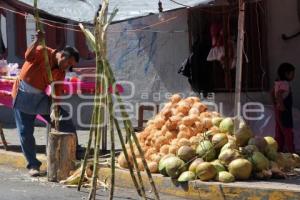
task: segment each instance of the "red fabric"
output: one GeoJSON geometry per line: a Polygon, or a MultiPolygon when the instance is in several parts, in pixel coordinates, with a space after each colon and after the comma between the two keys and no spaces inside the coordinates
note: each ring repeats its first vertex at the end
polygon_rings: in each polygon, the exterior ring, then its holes
{"type": "Polygon", "coordinates": [[[212,47],[219,47],[224,46],[224,39],[222,26],[219,24],[212,24],[210,28],[210,32],[212,43],[212,47]]]}
{"type": "Polygon", "coordinates": [[[281,122],[280,111],[276,109],[275,110],[275,117],[276,123],[275,134],[275,138],[278,144],[279,149],[277,149],[281,152],[282,152],[286,151],[290,153],[295,153],[294,136],[293,129],[291,128],[287,128],[283,127],[281,122]]]}

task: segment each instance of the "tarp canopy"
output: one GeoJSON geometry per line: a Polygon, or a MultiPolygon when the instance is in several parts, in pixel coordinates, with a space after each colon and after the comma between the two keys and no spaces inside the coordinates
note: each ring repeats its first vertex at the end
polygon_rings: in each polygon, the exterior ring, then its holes
{"type": "MultiPolygon", "coordinates": [[[[38,5],[39,9],[49,14],[78,22],[88,23],[92,23],[95,15],[102,1],[100,0],[39,0],[38,5]]],[[[140,17],[158,13],[158,0],[110,0],[109,13],[111,13],[114,8],[118,8],[119,11],[117,15],[114,19],[114,22],[122,21],[128,19],[140,17]]],[[[184,6],[193,7],[203,5],[212,5],[225,1],[223,0],[174,0],[176,1],[168,0],[161,0],[163,6],[163,10],[166,11],[182,8],[186,7],[184,6]]],[[[26,5],[33,6],[34,0],[13,0],[26,5]]]]}

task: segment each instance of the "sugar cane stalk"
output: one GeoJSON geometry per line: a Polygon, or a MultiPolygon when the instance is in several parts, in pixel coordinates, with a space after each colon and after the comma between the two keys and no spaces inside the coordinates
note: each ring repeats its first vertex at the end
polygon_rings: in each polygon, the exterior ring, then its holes
{"type": "MultiPolygon", "coordinates": [[[[130,145],[131,137],[132,134],[136,147],[137,145],[138,150],[140,155],[146,172],[150,183],[153,190],[155,194],[155,198],[158,200],[159,199],[159,195],[157,190],[149,168],[145,159],[144,153],[140,145],[135,133],[134,133],[131,122],[128,119],[128,114],[126,113],[124,105],[122,105],[122,100],[120,96],[118,91],[116,91],[116,94],[117,100],[120,104],[121,114],[122,115],[125,128],[125,129],[127,133],[129,143],[130,145]]],[[[109,71],[109,76],[112,78],[113,82],[114,83],[115,83],[115,79],[112,72],[110,67],[108,67],[109,71]]]]}
{"type": "Polygon", "coordinates": [[[132,180],[134,184],[138,194],[141,196],[142,196],[141,190],[139,186],[136,178],[134,174],[133,167],[130,161],[127,150],[125,144],[125,142],[123,138],[121,130],[119,126],[119,124],[117,120],[118,119],[114,119],[114,121],[119,138],[122,148],[125,158],[128,164],[128,166],[132,180]]]}
{"type": "MultiPolygon", "coordinates": [[[[110,83],[115,83],[115,79],[112,72],[108,62],[106,58],[105,59],[106,53],[106,40],[107,28],[112,19],[114,15],[109,19],[109,22],[107,22],[107,12],[108,0],[104,0],[103,2],[101,11],[99,13],[100,16],[96,19],[97,23],[95,33],[95,37],[92,36],[89,31],[83,31],[91,44],[95,41],[96,58],[101,60],[103,65],[101,66],[105,68],[105,75],[111,79],[110,83]],[[99,48],[101,51],[100,53],[99,48]]],[[[149,179],[152,187],[155,193],[156,199],[159,199],[159,197],[153,180],[149,169],[145,160],[143,152],[136,136],[132,129],[131,123],[128,119],[128,116],[123,105],[120,106],[122,111],[122,115],[124,119],[123,121],[125,128],[127,137],[131,139],[131,135],[133,136],[133,140],[138,149],[139,153],[140,154],[149,179]]],[[[129,144],[130,148],[133,158],[133,163],[137,171],[138,178],[140,182],[142,197],[146,198],[145,192],[142,180],[138,166],[133,146],[132,140],[129,139],[129,144]]],[[[120,140],[123,140],[122,145],[124,152],[125,157],[130,164],[127,150],[120,130],[118,124],[117,120],[114,120],[116,125],[120,140]]],[[[98,169],[95,165],[98,161],[97,162],[97,156],[95,152],[94,157],[94,162],[93,183],[95,183],[96,176],[95,175],[98,169]]],[[[130,168],[131,175],[139,194],[140,188],[136,185],[138,185],[133,172],[133,168],[130,168]]],[[[95,184],[93,184],[92,189],[90,195],[91,197],[95,197],[95,184]]],[[[97,144],[99,137],[100,131],[96,131],[97,133],[97,137],[95,151],[97,151],[99,144],[97,144]]],[[[117,99],[119,103],[123,103],[117,90],[117,99]]],[[[102,117],[104,110],[103,112],[101,108],[100,114],[102,117]]],[[[112,115],[111,111],[109,115],[112,115]]],[[[102,123],[102,120],[98,121],[102,123]]]]}
{"type": "MultiPolygon", "coordinates": [[[[55,89],[53,83],[52,85],[53,79],[51,69],[49,62],[49,59],[46,44],[45,39],[43,36],[40,42],[43,48],[43,52],[45,64],[47,74],[51,89],[52,96],[54,93],[55,95],[55,89]]],[[[36,26],[37,30],[44,32],[42,24],[40,22],[39,12],[38,11],[37,0],[34,0],[35,18],[36,22],[36,26]]],[[[58,108],[54,103],[53,98],[52,101],[52,109],[54,110],[55,116],[54,122],[56,131],[59,131],[59,113],[58,108]]]]}
{"type": "MultiPolygon", "coordinates": [[[[108,103],[110,116],[108,117],[110,118],[109,121],[110,134],[111,146],[111,186],[109,199],[112,200],[114,195],[115,177],[115,145],[114,128],[114,116],[112,115],[113,111],[113,104],[112,95],[110,94],[108,94],[108,103]]],[[[108,85],[110,85],[110,80],[108,77],[108,85]]],[[[105,68],[108,67],[104,65],[104,70],[108,70],[105,68]]],[[[105,90],[107,89],[106,87],[105,90]]]]}
{"type": "MultiPolygon", "coordinates": [[[[102,134],[104,130],[103,129],[104,111],[102,105],[102,101],[103,99],[100,93],[102,91],[97,89],[96,94],[96,98],[99,102],[99,104],[98,105],[98,101],[95,106],[97,107],[96,113],[97,123],[97,127],[95,133],[95,137],[96,143],[95,141],[94,156],[93,170],[92,183],[92,187],[89,194],[89,200],[94,200],[96,195],[97,182],[98,176],[98,169],[99,151],[100,147],[101,135],[102,134]]],[[[97,75],[103,75],[103,64],[101,59],[100,50],[99,43],[100,45],[101,40],[99,41],[100,30],[98,22],[96,24],[95,35],[97,36],[95,37],[96,47],[96,56],[97,66],[96,64],[98,74],[97,75]]],[[[100,76],[100,88],[101,88],[103,84],[103,80],[100,76]]]]}

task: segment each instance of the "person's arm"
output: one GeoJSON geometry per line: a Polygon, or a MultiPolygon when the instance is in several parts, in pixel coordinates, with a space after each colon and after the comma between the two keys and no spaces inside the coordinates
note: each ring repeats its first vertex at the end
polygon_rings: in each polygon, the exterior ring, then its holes
{"type": "Polygon", "coordinates": [[[283,90],[279,90],[276,95],[276,105],[277,109],[281,110],[279,111],[284,111],[285,109],[284,103],[283,100],[283,98],[284,100],[283,95],[285,91],[283,90]]]}
{"type": "Polygon", "coordinates": [[[40,32],[42,31],[37,31],[36,39],[35,40],[27,50],[26,49],[25,56],[25,60],[28,61],[33,61],[35,59],[36,49],[40,43],[40,42],[44,36],[44,33],[40,32]]]}
{"type": "Polygon", "coordinates": [[[55,83],[54,86],[54,92],[55,96],[54,101],[58,102],[60,101],[60,97],[63,93],[63,90],[64,86],[63,82],[65,78],[65,74],[63,73],[58,69],[54,69],[53,71],[52,69],[53,82],[57,81],[56,85],[55,83]]]}

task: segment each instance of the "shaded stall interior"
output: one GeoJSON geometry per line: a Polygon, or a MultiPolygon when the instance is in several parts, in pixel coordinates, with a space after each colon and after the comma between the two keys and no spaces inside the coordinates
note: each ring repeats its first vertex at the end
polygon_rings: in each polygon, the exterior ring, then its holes
{"type": "MultiPolygon", "coordinates": [[[[194,91],[198,93],[205,94],[212,92],[233,92],[235,83],[235,65],[233,61],[235,57],[236,53],[238,26],[238,13],[239,9],[237,4],[231,4],[227,6],[198,7],[188,9],[188,18],[190,50],[195,56],[192,69],[192,80],[189,80],[194,91]],[[219,36],[223,42],[224,52],[224,56],[221,63],[220,61],[207,61],[208,56],[212,48],[212,36],[211,29],[216,26],[219,27],[219,36]]],[[[247,3],[246,7],[244,60],[243,69],[242,87],[243,91],[265,91],[269,89],[267,54],[267,31],[265,22],[266,12],[265,3],[262,1],[252,3],[247,3]]]]}

